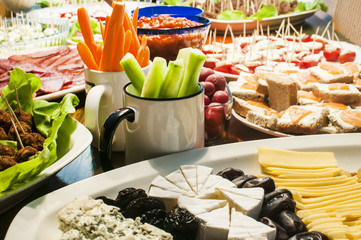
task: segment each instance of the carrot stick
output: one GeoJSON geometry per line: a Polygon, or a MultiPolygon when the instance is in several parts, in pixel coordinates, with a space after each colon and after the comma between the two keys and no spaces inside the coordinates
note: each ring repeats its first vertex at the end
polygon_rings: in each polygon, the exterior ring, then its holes
{"type": "Polygon", "coordinates": [[[97,47],[96,53],[97,57],[96,59],[97,59],[100,61],[97,63],[98,65],[99,66],[103,52],[103,48],[101,44],[100,43],[97,47]]]}
{"type": "Polygon", "coordinates": [[[142,60],[143,60],[144,52],[146,45],[147,40],[145,35],[142,36],[142,37],[140,46],[138,50],[136,58],[139,64],[141,64],[142,60]]]}
{"type": "Polygon", "coordinates": [[[104,34],[105,36],[105,30],[104,26],[100,20],[99,19],[100,30],[101,28],[101,33],[103,41],[104,41],[104,36],[105,38],[104,34]]]}
{"type": "Polygon", "coordinates": [[[94,70],[98,70],[98,66],[89,48],[85,43],[81,42],[80,41],[77,45],[77,49],[80,56],[85,65],[90,69],[94,70]]]}
{"type": "Polygon", "coordinates": [[[119,30],[117,31],[116,38],[116,43],[114,51],[114,60],[113,58],[114,70],[116,72],[118,72],[122,70],[120,63],[120,61],[123,57],[125,55],[124,50],[124,44],[127,39],[125,39],[125,35],[123,26],[120,26],[119,30]]]}
{"type": "Polygon", "coordinates": [[[148,46],[146,46],[144,52],[143,62],[140,64],[142,68],[147,66],[149,65],[150,55],[150,50],[148,46]]]}
{"type": "Polygon", "coordinates": [[[137,29],[137,24],[139,11],[139,7],[138,7],[134,10],[133,15],[132,22],[134,29],[137,29]]]}
{"type": "Polygon", "coordinates": [[[125,11],[125,7],[124,3],[120,3],[116,2],[114,5],[113,11],[111,16],[106,30],[104,46],[103,50],[103,54],[100,63],[100,68],[98,68],[102,71],[113,71],[113,65],[114,49],[116,42],[116,36],[119,25],[120,27],[123,23],[123,20],[125,11]]]}
{"type": "Polygon", "coordinates": [[[90,19],[87,10],[83,7],[82,7],[77,10],[78,20],[82,35],[86,44],[89,48],[94,57],[96,53],[96,49],[93,46],[92,44],[94,41],[93,31],[91,25],[90,19]]]}
{"type": "Polygon", "coordinates": [[[132,42],[132,38],[133,38],[132,34],[130,30],[127,30],[125,34],[125,39],[127,39],[127,41],[125,41],[124,48],[124,52],[125,54],[128,53],[132,42]]]}
{"type": "Polygon", "coordinates": [[[108,27],[110,19],[110,16],[106,16],[105,27],[104,36],[102,36],[103,40],[103,44],[105,41],[105,39],[106,35],[105,37],[107,30],[108,32],[108,27]]]}
{"type": "Polygon", "coordinates": [[[126,13],[124,16],[124,26],[127,31],[129,29],[132,33],[133,39],[131,49],[135,52],[131,52],[135,57],[137,53],[140,45],[139,38],[138,40],[136,29],[134,29],[133,25],[130,20],[128,15],[126,13]]]}

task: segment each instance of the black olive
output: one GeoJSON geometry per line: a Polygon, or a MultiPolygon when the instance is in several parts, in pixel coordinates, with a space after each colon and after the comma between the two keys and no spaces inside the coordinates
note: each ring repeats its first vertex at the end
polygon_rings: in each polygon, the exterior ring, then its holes
{"type": "Polygon", "coordinates": [[[293,198],[291,191],[290,191],[287,189],[277,189],[269,193],[265,194],[264,199],[264,203],[269,201],[271,199],[280,194],[284,193],[288,195],[289,195],[290,198],[293,198]]]}
{"type": "Polygon", "coordinates": [[[266,217],[264,217],[259,220],[259,221],[268,226],[276,229],[276,238],[274,239],[281,240],[287,240],[289,237],[287,233],[283,227],[282,227],[278,224],[272,220],[266,217]]]}
{"type": "Polygon", "coordinates": [[[306,232],[300,233],[295,235],[288,239],[291,240],[328,240],[328,237],[320,232],[314,231],[309,231],[311,232],[306,232]]]}
{"type": "Polygon", "coordinates": [[[232,181],[237,187],[238,188],[242,188],[245,183],[250,180],[257,178],[256,176],[252,175],[245,175],[238,177],[232,180],[232,181]]]}
{"type": "Polygon", "coordinates": [[[260,177],[258,178],[252,179],[244,183],[243,188],[247,188],[260,187],[264,189],[265,193],[269,193],[275,190],[275,184],[273,179],[269,177],[260,177]]]}
{"type": "Polygon", "coordinates": [[[286,211],[281,212],[279,216],[278,215],[278,219],[277,223],[283,227],[287,232],[289,236],[292,236],[296,234],[306,232],[308,231],[305,224],[303,222],[294,212],[286,210],[286,211]]]}
{"type": "Polygon", "coordinates": [[[143,213],[141,217],[141,222],[144,223],[148,223],[159,228],[164,229],[165,229],[165,218],[167,217],[167,213],[162,209],[153,209],[143,213]]]}
{"type": "Polygon", "coordinates": [[[165,211],[165,206],[163,202],[163,201],[153,197],[142,197],[131,201],[126,208],[123,213],[124,216],[128,218],[132,218],[134,219],[139,216],[140,217],[144,213],[150,210],[155,209],[161,209],[165,211]]]}
{"type": "Polygon", "coordinates": [[[132,201],[139,198],[146,197],[148,197],[147,196],[146,192],[142,189],[138,189],[131,187],[127,188],[126,188],[120,191],[119,192],[115,200],[116,206],[118,206],[122,212],[126,209],[127,205],[132,201]]]}
{"type": "Polygon", "coordinates": [[[114,200],[112,199],[110,199],[104,196],[98,196],[100,197],[96,197],[95,199],[100,200],[102,200],[105,204],[115,206],[117,206],[114,200]]]}
{"type": "Polygon", "coordinates": [[[231,181],[236,178],[244,175],[244,172],[242,170],[229,167],[217,173],[217,175],[222,176],[222,177],[227,179],[231,181]]]}
{"type": "Polygon", "coordinates": [[[261,217],[267,217],[271,219],[276,220],[276,218],[282,211],[287,210],[294,212],[295,207],[296,203],[292,198],[291,199],[287,193],[280,193],[272,198],[266,202],[264,202],[261,212],[261,217]]]}
{"type": "Polygon", "coordinates": [[[170,211],[167,216],[165,221],[166,225],[166,229],[165,230],[173,235],[173,239],[176,240],[189,240],[196,239],[198,232],[199,224],[199,220],[191,213],[187,210],[179,207],[176,207],[170,211]]]}

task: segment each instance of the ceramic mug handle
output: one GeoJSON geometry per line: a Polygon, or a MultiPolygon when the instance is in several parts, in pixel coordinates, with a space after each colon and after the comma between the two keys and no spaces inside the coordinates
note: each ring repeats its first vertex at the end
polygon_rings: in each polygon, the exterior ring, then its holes
{"type": "Polygon", "coordinates": [[[85,126],[89,129],[92,134],[94,139],[95,139],[97,143],[100,135],[99,116],[99,111],[100,101],[104,94],[107,88],[103,85],[98,85],[93,87],[89,90],[89,91],[86,98],[84,109],[85,122],[85,126]]]}
{"type": "Polygon", "coordinates": [[[99,150],[100,162],[104,172],[106,171],[114,169],[111,159],[112,145],[113,138],[116,130],[119,124],[125,119],[129,121],[129,122],[133,122],[135,118],[135,111],[131,108],[122,108],[114,112],[109,115],[104,124],[100,134],[100,139],[99,150]]]}

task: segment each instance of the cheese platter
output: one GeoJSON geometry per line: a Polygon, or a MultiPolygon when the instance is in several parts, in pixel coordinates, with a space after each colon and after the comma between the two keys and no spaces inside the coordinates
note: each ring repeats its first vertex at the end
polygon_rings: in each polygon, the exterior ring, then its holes
{"type": "Polygon", "coordinates": [[[128,187],[142,188],[148,191],[149,184],[157,175],[161,175],[165,176],[176,170],[183,165],[198,164],[213,168],[215,173],[229,166],[240,169],[250,174],[261,174],[261,168],[257,160],[257,149],[261,147],[266,148],[273,148],[306,152],[315,151],[326,151],[333,152],[340,168],[351,172],[356,171],[359,167],[357,160],[360,153],[361,146],[359,143],[360,133],[355,134],[323,135],[305,136],[262,140],[230,144],[200,149],[179,153],[145,161],[119,168],[82,181],[63,188],[48,194],[30,203],[21,210],[15,218],[12,223],[5,238],[7,240],[27,238],[25,239],[59,239],[62,233],[58,228],[57,213],[69,203],[78,197],[85,196],[107,196],[114,199],[120,189],[128,187]],[[28,229],[26,232],[17,230],[21,227],[28,229]]]}

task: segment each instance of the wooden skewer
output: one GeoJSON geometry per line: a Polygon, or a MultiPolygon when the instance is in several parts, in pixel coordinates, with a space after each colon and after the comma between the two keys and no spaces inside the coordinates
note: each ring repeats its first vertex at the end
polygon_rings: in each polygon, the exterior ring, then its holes
{"type": "Polygon", "coordinates": [[[336,39],[340,46],[341,52],[342,50],[342,45],[336,33],[334,33],[336,39]]]}
{"type": "Polygon", "coordinates": [[[321,35],[321,37],[324,37],[325,33],[326,35],[327,30],[329,27],[331,23],[331,21],[329,21],[326,27],[321,35]]]}
{"type": "MultiPolygon", "coordinates": [[[[10,113],[10,118],[16,134],[18,140],[20,144],[22,150],[24,147],[24,146],[21,139],[17,129],[16,125],[12,116],[12,112],[15,115],[12,110],[12,109],[9,104],[6,97],[5,96],[6,103],[10,113]]],[[[21,126],[20,124],[19,122],[19,126],[21,126]]],[[[22,131],[24,131],[23,128],[22,131]]]]}

